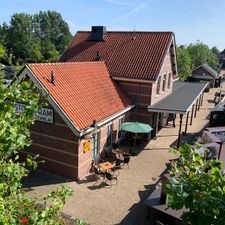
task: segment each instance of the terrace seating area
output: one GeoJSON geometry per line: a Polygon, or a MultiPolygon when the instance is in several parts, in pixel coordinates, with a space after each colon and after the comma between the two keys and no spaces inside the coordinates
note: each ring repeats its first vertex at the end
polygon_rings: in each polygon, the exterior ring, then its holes
{"type": "Polygon", "coordinates": [[[115,180],[114,184],[118,184],[118,178],[121,169],[129,169],[129,165],[131,157],[131,155],[128,150],[128,148],[118,148],[118,144],[114,143],[111,150],[109,151],[103,151],[98,158],[98,160],[93,160],[91,171],[95,175],[96,179],[96,183],[104,182],[104,183],[109,185],[110,187],[113,183],[115,180]]]}

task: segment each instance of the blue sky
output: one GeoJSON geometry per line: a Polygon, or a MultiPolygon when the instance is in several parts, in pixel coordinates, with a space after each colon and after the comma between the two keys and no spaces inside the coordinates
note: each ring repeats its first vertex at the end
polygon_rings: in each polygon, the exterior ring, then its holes
{"type": "Polygon", "coordinates": [[[92,25],[103,25],[107,26],[107,30],[152,31],[173,31],[176,36],[176,41],[178,45],[183,44],[195,43],[199,39],[211,47],[216,46],[222,51],[225,47],[225,0],[160,0],[0,0],[0,23],[9,22],[11,15],[17,12],[23,12],[33,14],[41,10],[54,10],[61,13],[63,17],[67,22],[73,35],[78,30],[90,30],[92,25]]]}

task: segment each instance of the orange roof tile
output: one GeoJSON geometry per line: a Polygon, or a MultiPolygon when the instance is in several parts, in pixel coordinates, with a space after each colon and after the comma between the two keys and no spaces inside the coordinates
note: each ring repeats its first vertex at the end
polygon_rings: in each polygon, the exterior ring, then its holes
{"type": "Polygon", "coordinates": [[[166,52],[173,37],[173,33],[171,32],[106,32],[104,41],[90,41],[91,32],[82,32],[77,32],[69,46],[62,56],[60,60],[69,62],[74,61],[94,61],[98,50],[102,61],[104,60],[111,76],[122,77],[136,79],[141,79],[156,80],[161,68],[166,52]]]}
{"type": "Polygon", "coordinates": [[[91,62],[75,63],[62,63],[28,64],[29,68],[36,77],[48,91],[51,96],[61,107],[78,129],[83,129],[89,126],[93,123],[93,120],[100,121],[121,110],[131,105],[131,102],[128,98],[110,77],[108,71],[104,62],[91,62]],[[54,72],[54,84],[50,83],[52,69],[54,72]]]}

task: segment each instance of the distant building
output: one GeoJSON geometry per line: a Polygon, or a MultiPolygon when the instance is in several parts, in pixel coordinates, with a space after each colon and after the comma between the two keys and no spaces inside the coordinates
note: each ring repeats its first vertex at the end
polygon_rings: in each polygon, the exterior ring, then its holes
{"type": "Polygon", "coordinates": [[[203,82],[207,82],[209,83],[209,87],[218,87],[220,84],[219,74],[218,74],[216,70],[215,70],[207,64],[203,64],[197,67],[198,68],[193,69],[192,74],[192,76],[188,78],[190,80],[188,81],[203,82]]]}
{"type": "Polygon", "coordinates": [[[218,57],[219,63],[222,67],[222,69],[225,69],[225,48],[223,51],[219,53],[218,57]]]}

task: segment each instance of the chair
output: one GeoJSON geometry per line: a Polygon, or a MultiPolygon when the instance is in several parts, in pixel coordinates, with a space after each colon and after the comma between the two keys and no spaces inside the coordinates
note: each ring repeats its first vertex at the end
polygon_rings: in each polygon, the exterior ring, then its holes
{"type": "Polygon", "coordinates": [[[105,178],[105,173],[100,170],[95,166],[93,168],[94,173],[96,177],[96,181],[98,182],[98,181],[101,177],[105,178]]]}
{"type": "Polygon", "coordinates": [[[129,169],[130,156],[128,155],[125,156],[124,154],[123,167],[126,165],[128,166],[129,169]]]}
{"type": "Polygon", "coordinates": [[[115,175],[116,170],[118,172],[117,175],[118,176],[120,174],[119,169],[121,169],[121,160],[117,159],[115,163],[115,165],[111,170],[113,171],[113,175],[115,175]]]}
{"type": "Polygon", "coordinates": [[[116,182],[117,185],[118,183],[117,177],[112,175],[111,173],[107,172],[105,172],[106,183],[108,181],[110,182],[110,186],[111,188],[111,183],[114,179],[116,182]]]}

